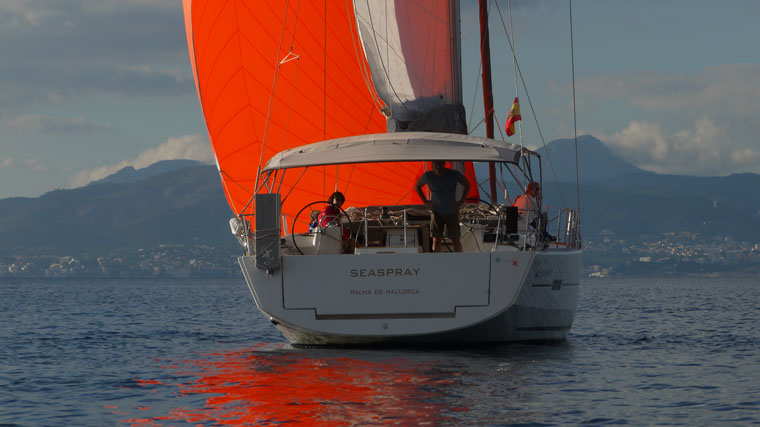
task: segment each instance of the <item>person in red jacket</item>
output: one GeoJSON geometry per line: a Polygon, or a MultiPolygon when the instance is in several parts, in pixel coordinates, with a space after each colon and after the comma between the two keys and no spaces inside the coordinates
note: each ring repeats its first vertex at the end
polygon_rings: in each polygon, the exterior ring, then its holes
{"type": "Polygon", "coordinates": [[[317,217],[317,222],[320,228],[324,228],[331,224],[336,224],[341,227],[344,244],[349,242],[351,230],[347,227],[343,226],[340,219],[341,211],[341,207],[345,201],[345,196],[340,192],[334,192],[328,200],[328,204],[322,209],[317,217]]]}

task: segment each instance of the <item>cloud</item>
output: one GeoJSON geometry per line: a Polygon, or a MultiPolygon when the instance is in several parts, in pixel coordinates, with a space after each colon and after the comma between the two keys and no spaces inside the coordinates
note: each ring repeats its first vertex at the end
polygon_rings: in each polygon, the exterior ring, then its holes
{"type": "Polygon", "coordinates": [[[706,176],[711,175],[724,175],[738,170],[749,171],[760,171],[760,151],[752,147],[738,148],[722,143],[725,131],[717,126],[710,118],[702,117],[694,123],[694,129],[680,130],[669,134],[656,122],[633,121],[624,129],[611,135],[602,135],[610,149],[622,158],[644,169],[660,173],[680,174],[706,176]]]}
{"type": "Polygon", "coordinates": [[[628,75],[603,75],[579,79],[577,86],[579,95],[588,109],[586,113],[589,117],[598,116],[609,119],[609,114],[601,108],[610,109],[610,102],[622,104],[633,119],[625,128],[616,132],[606,131],[606,139],[622,158],[642,168],[662,173],[702,175],[721,175],[733,172],[760,172],[760,166],[757,161],[760,129],[757,113],[760,109],[760,64],[728,64],[720,66],[709,67],[690,73],[660,75],[653,73],[643,73],[628,75]]]}
{"type": "MultiPolygon", "coordinates": [[[[579,79],[576,85],[578,93],[586,97],[599,98],[611,98],[623,100],[629,104],[646,110],[663,112],[705,115],[730,115],[738,117],[753,117],[760,108],[760,64],[727,64],[719,66],[705,68],[692,73],[672,74],[664,75],[652,73],[644,73],[629,75],[602,75],[579,79]]],[[[565,90],[564,86],[553,84],[554,89],[565,90]]]]}
{"type": "Polygon", "coordinates": [[[46,168],[38,159],[34,158],[28,158],[30,159],[26,159],[21,163],[25,166],[32,169],[37,172],[41,172],[46,170],[46,168]]]}
{"type": "Polygon", "coordinates": [[[29,158],[19,162],[13,157],[8,157],[0,161],[0,169],[13,166],[21,165],[32,169],[36,172],[42,172],[47,169],[38,159],[34,158],[29,158]]]}
{"type": "Polygon", "coordinates": [[[174,138],[170,138],[163,144],[157,147],[147,150],[139,155],[132,164],[136,168],[143,168],[161,160],[180,159],[187,159],[210,163],[214,161],[210,144],[205,136],[195,134],[174,138]]]}
{"type": "Polygon", "coordinates": [[[50,116],[34,115],[23,115],[6,120],[5,123],[8,127],[19,130],[46,133],[64,133],[97,131],[110,129],[110,126],[99,124],[81,117],[75,118],[63,118],[50,116]]]}
{"type": "Polygon", "coordinates": [[[143,0],[3,0],[0,4],[0,55],[3,59],[3,65],[0,69],[0,108],[11,110],[32,102],[58,99],[79,98],[92,93],[113,93],[124,96],[146,95],[183,96],[193,92],[193,82],[188,60],[181,3],[174,0],[147,1],[143,0]]]}
{"type": "Polygon", "coordinates": [[[79,172],[69,182],[69,187],[78,187],[103,178],[116,172],[127,166],[132,166],[136,169],[140,169],[162,160],[187,159],[208,163],[213,163],[213,155],[207,138],[201,135],[195,134],[169,139],[158,147],[151,148],[139,154],[135,159],[123,161],[116,164],[103,166],[79,172]]]}
{"type": "Polygon", "coordinates": [[[165,55],[175,58],[186,57],[186,51],[180,51],[185,45],[184,25],[181,2],[170,0],[147,1],[141,0],[57,0],[53,2],[46,0],[4,0],[0,5],[0,35],[11,35],[20,38],[15,40],[1,40],[0,52],[11,55],[11,59],[34,59],[40,53],[46,53],[56,60],[67,59],[72,61],[89,60],[98,58],[119,59],[127,55],[137,63],[146,63],[146,60],[165,59],[165,55]]]}
{"type": "Polygon", "coordinates": [[[755,149],[751,148],[744,148],[740,149],[732,150],[730,160],[735,164],[740,167],[744,170],[757,170],[760,163],[760,150],[755,149]]]}

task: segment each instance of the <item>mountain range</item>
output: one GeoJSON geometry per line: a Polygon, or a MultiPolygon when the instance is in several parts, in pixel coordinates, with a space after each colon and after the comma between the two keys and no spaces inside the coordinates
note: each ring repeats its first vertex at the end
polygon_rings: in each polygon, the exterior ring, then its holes
{"type": "Polygon", "coordinates": [[[165,244],[208,245],[237,251],[237,244],[230,234],[227,221],[232,214],[225,200],[215,166],[193,165],[173,169],[168,172],[153,174],[155,170],[128,172],[120,171],[114,174],[121,183],[110,182],[108,177],[101,182],[74,189],[51,191],[37,198],[9,198],[0,200],[0,255],[41,253],[100,252],[105,253],[113,249],[150,247],[165,244]]]}
{"type": "Polygon", "coordinates": [[[197,166],[203,166],[202,162],[192,160],[180,159],[175,160],[166,160],[157,162],[144,168],[136,169],[132,166],[127,166],[114,173],[103,178],[89,183],[88,186],[92,185],[108,183],[125,184],[138,182],[154,176],[159,175],[180,169],[197,166]]]}
{"type": "MultiPolygon", "coordinates": [[[[597,139],[587,135],[578,139],[581,168],[581,205],[584,230],[593,233],[603,230],[610,230],[623,237],[634,237],[642,235],[656,235],[667,232],[680,232],[697,233],[703,236],[727,237],[743,241],[759,241],[760,235],[760,197],[754,189],[760,188],[760,174],[743,173],[720,177],[701,177],[661,174],[645,171],[624,162],[613,154],[597,139]]],[[[544,194],[547,201],[559,204],[557,187],[561,187],[570,205],[575,206],[575,186],[567,182],[575,182],[574,169],[568,170],[566,166],[569,162],[560,162],[565,168],[557,167],[560,184],[544,177],[544,194]]],[[[547,145],[547,151],[552,153],[552,158],[574,158],[573,142],[569,140],[557,140],[547,145]]]]}
{"type": "MultiPolygon", "coordinates": [[[[137,248],[167,244],[208,245],[234,254],[240,250],[227,225],[228,219],[233,215],[226,203],[216,167],[185,160],[159,162],[144,169],[125,168],[110,176],[80,188],[52,191],[36,198],[8,198],[0,200],[0,255],[35,253],[102,252],[117,248],[137,248]]],[[[760,188],[760,175],[746,173],[720,177],[698,177],[658,174],[641,170],[615,156],[597,138],[587,135],[579,138],[578,147],[581,168],[579,189],[575,184],[575,149],[573,140],[555,140],[539,151],[544,159],[544,204],[551,207],[576,206],[576,193],[581,195],[581,218],[584,236],[593,239],[602,232],[611,232],[622,239],[671,232],[684,232],[745,241],[760,241],[760,197],[754,189],[760,188]],[[555,181],[546,160],[550,156],[559,181],[555,181]]]]}
{"type": "MultiPolygon", "coordinates": [[[[614,177],[637,174],[652,174],[626,162],[616,156],[599,140],[590,135],[585,135],[578,138],[579,179],[581,183],[600,182],[614,177]]],[[[555,180],[554,175],[555,171],[560,182],[576,182],[575,151],[574,139],[560,139],[551,142],[544,147],[537,150],[543,159],[544,180],[555,180]]]]}

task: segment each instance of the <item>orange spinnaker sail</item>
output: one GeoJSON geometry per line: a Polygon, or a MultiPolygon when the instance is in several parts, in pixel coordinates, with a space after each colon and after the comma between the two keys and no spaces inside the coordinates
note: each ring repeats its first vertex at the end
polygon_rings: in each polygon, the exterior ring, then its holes
{"type": "MultiPolygon", "coordinates": [[[[280,0],[183,0],[186,28],[191,61],[200,100],[224,189],[230,206],[236,214],[251,213],[258,168],[278,151],[328,139],[386,131],[385,118],[380,112],[359,38],[351,2],[332,0],[324,2],[284,2],[280,0]]],[[[317,167],[287,171],[280,191],[284,200],[281,212],[291,221],[296,213],[309,202],[326,199],[336,189],[345,193],[347,206],[419,203],[412,186],[422,172],[421,163],[387,163],[317,167]]],[[[309,221],[307,217],[298,219],[303,223],[309,221]]]]}

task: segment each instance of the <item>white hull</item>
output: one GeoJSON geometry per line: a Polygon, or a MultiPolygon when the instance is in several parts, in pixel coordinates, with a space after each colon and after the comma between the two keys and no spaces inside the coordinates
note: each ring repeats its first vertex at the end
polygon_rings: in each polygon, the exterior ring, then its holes
{"type": "Polygon", "coordinates": [[[463,253],[398,253],[347,255],[283,256],[280,269],[270,273],[255,267],[254,256],[241,256],[238,261],[258,307],[293,345],[379,345],[483,343],[565,339],[574,320],[579,292],[581,250],[550,249],[542,251],[522,251],[506,246],[497,252],[463,253]]]}

